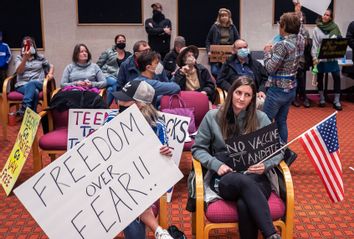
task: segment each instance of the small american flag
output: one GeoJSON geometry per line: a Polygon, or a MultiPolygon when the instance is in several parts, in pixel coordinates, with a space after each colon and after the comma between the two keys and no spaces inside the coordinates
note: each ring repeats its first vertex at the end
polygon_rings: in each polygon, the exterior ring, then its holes
{"type": "Polygon", "coordinates": [[[302,135],[300,140],[306,152],[314,166],[322,181],[332,202],[341,202],[344,198],[344,189],[342,177],[342,168],[340,160],[338,137],[336,122],[336,114],[334,114],[325,120],[307,131],[302,135]]]}

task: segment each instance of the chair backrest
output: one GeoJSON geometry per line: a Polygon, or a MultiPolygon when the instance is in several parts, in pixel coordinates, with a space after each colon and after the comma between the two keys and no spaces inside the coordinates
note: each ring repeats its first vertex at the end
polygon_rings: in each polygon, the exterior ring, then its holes
{"type": "MultiPolygon", "coordinates": [[[[178,94],[184,102],[187,108],[194,108],[194,112],[195,120],[196,127],[199,127],[200,124],[205,115],[209,110],[209,102],[208,98],[205,94],[195,91],[182,91],[178,94]]],[[[160,108],[161,110],[169,108],[170,98],[172,96],[162,96],[160,104],[160,108]]],[[[180,106],[177,97],[174,97],[172,101],[171,107],[174,108],[179,108],[180,106]]]]}
{"type": "Polygon", "coordinates": [[[63,128],[63,127],[67,128],[68,126],[68,115],[69,111],[67,110],[61,112],[57,110],[53,110],[51,111],[53,119],[53,123],[54,129],[63,128]]]}

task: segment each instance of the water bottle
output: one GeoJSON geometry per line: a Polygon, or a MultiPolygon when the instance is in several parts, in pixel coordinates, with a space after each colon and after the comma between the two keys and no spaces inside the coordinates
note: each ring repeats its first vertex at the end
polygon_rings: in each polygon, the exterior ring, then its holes
{"type": "Polygon", "coordinates": [[[346,62],[346,55],[344,55],[342,59],[342,64],[345,64],[346,62]]]}

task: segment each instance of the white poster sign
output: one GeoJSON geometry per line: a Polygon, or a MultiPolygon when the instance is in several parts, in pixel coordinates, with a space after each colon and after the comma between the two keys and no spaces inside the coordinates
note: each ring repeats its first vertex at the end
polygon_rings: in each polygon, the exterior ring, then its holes
{"type": "Polygon", "coordinates": [[[50,238],[113,238],[155,201],[182,178],[182,174],[173,161],[159,153],[161,145],[158,139],[136,106],[133,105],[89,136],[14,190],[15,194],[50,238]]]}
{"type": "Polygon", "coordinates": [[[103,125],[105,120],[108,115],[113,109],[69,109],[68,124],[68,133],[67,150],[71,149],[83,139],[91,134],[103,125]]]}
{"type": "Polygon", "coordinates": [[[331,0],[300,0],[300,2],[302,6],[307,8],[312,11],[317,13],[318,14],[322,16],[328,8],[331,2],[331,0]]]}
{"type": "MultiPolygon", "coordinates": [[[[184,146],[184,144],[188,139],[190,140],[188,132],[188,126],[190,121],[190,117],[181,116],[168,113],[160,112],[160,115],[164,122],[165,122],[168,139],[169,147],[173,148],[173,153],[172,158],[174,162],[175,162],[177,166],[179,165],[184,146]]],[[[171,188],[167,193],[167,202],[171,202],[173,190],[173,188],[171,188]]]]}

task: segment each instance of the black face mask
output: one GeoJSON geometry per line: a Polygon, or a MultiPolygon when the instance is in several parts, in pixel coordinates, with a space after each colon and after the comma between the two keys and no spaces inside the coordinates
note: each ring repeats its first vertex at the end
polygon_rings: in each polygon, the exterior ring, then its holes
{"type": "Polygon", "coordinates": [[[129,108],[130,107],[122,106],[120,104],[119,109],[119,113],[121,113],[125,110],[129,108]]]}
{"type": "Polygon", "coordinates": [[[123,50],[126,46],[126,43],[117,43],[116,46],[116,48],[123,50]]]}
{"type": "Polygon", "coordinates": [[[164,13],[163,15],[162,12],[157,10],[153,10],[153,18],[152,16],[153,21],[158,22],[160,22],[165,19],[164,13]]]}

